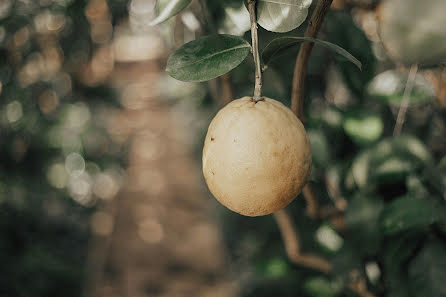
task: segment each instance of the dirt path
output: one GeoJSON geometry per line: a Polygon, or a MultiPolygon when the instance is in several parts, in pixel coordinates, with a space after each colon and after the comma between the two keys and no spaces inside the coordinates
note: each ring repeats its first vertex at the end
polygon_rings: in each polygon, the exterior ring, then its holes
{"type": "Polygon", "coordinates": [[[114,119],[116,137],[130,142],[128,156],[127,181],[122,191],[113,201],[106,203],[101,211],[113,227],[102,235],[95,235],[91,245],[89,266],[87,270],[87,282],[86,297],[180,297],[184,296],[203,297],[232,297],[237,295],[237,284],[228,278],[225,260],[225,252],[222,247],[219,229],[210,217],[209,206],[209,198],[203,188],[199,165],[193,160],[190,146],[184,137],[187,128],[171,111],[159,96],[158,82],[162,69],[159,57],[145,62],[116,64],[111,81],[113,85],[121,94],[121,101],[125,108],[117,112],[114,119]]]}

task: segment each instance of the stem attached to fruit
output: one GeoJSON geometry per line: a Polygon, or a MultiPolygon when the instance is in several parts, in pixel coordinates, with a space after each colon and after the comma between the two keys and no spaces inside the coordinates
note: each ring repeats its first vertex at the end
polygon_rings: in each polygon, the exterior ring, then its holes
{"type": "Polygon", "coordinates": [[[255,84],[253,100],[257,102],[263,100],[261,95],[262,87],[262,72],[261,68],[260,57],[258,47],[258,34],[257,29],[256,6],[256,0],[248,0],[248,8],[250,16],[251,26],[252,48],[252,52],[254,60],[255,66],[255,84]]]}

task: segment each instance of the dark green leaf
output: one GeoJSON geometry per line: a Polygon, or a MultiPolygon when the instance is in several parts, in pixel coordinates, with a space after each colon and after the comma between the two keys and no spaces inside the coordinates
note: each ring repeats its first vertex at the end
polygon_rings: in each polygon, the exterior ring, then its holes
{"type": "Polygon", "coordinates": [[[265,65],[269,63],[273,57],[282,53],[286,50],[303,42],[313,42],[326,48],[342,56],[354,64],[361,70],[361,62],[348,52],[342,48],[335,44],[317,39],[309,37],[293,37],[283,37],[277,38],[271,41],[264,49],[262,53],[262,58],[265,65]]]}
{"type": "Polygon", "coordinates": [[[231,70],[240,64],[248,54],[250,50],[250,46],[247,41],[240,37],[222,34],[220,35],[212,35],[200,38],[185,44],[172,54],[169,58],[167,62],[166,70],[170,76],[182,81],[194,81],[196,82],[209,80],[219,76],[231,70]]]}
{"type": "Polygon", "coordinates": [[[330,151],[328,142],[326,137],[324,133],[323,134],[321,130],[317,130],[308,130],[308,134],[310,141],[312,151],[312,155],[314,164],[318,166],[322,166],[326,167],[330,157],[330,151]]]}
{"type": "Polygon", "coordinates": [[[410,296],[407,281],[408,276],[406,263],[409,261],[417,248],[419,244],[423,242],[424,238],[410,232],[404,232],[394,237],[387,240],[383,249],[383,261],[382,263],[384,271],[388,293],[389,297],[406,297],[410,296]]]}
{"type": "Polygon", "coordinates": [[[423,228],[439,220],[440,216],[440,212],[434,200],[409,197],[405,196],[406,197],[399,198],[393,201],[384,208],[380,220],[380,224],[383,231],[387,234],[392,234],[406,230],[416,228],[423,228]]]}
{"type": "Polygon", "coordinates": [[[362,250],[372,254],[379,246],[381,237],[381,233],[378,225],[380,214],[383,208],[383,201],[377,197],[366,197],[360,194],[359,194],[349,202],[346,214],[346,227],[351,233],[352,239],[356,245],[361,247],[362,250]]]}
{"type": "Polygon", "coordinates": [[[160,10],[158,16],[153,20],[150,23],[151,26],[156,25],[165,21],[174,16],[180,12],[190,4],[191,0],[170,0],[169,2],[164,5],[163,6],[160,10]]]}
{"type": "Polygon", "coordinates": [[[327,41],[335,43],[347,51],[362,62],[362,70],[360,71],[353,65],[345,61],[339,60],[336,61],[338,66],[337,68],[342,75],[345,82],[349,88],[353,93],[361,98],[364,94],[365,88],[368,82],[376,75],[374,67],[375,68],[376,59],[371,46],[371,42],[364,33],[364,31],[357,27],[351,14],[344,12],[333,10],[331,10],[324,22],[327,34],[327,41]]]}
{"type": "Polygon", "coordinates": [[[308,9],[311,4],[312,0],[259,0],[257,4],[257,18],[258,24],[267,30],[275,32],[288,32],[298,27],[304,22],[308,14],[308,9]]]}
{"type": "Polygon", "coordinates": [[[446,246],[438,241],[436,242],[431,242],[425,245],[414,260],[409,264],[409,285],[412,291],[416,292],[415,296],[425,296],[446,297],[446,246]]]}

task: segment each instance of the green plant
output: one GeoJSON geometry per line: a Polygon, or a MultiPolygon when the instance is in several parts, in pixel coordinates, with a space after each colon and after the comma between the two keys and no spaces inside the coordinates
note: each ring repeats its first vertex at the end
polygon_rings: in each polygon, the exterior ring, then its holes
{"type": "MultiPolygon", "coordinates": [[[[291,104],[291,109],[305,124],[312,147],[314,164],[309,184],[303,190],[304,199],[297,199],[288,206],[288,211],[278,211],[273,216],[278,224],[285,247],[284,251],[271,218],[267,217],[251,220],[224,212],[223,222],[228,248],[246,253],[234,252],[233,259],[249,260],[256,272],[254,280],[243,296],[349,296],[353,294],[364,296],[446,296],[442,284],[446,278],[446,244],[444,239],[446,231],[445,174],[444,159],[445,143],[439,137],[438,130],[445,131],[445,110],[431,107],[433,98],[440,96],[429,78],[429,71],[424,68],[426,60],[441,70],[441,55],[430,56],[430,50],[415,49],[418,55],[422,51],[422,61],[415,56],[404,57],[411,69],[404,69],[376,49],[381,44],[377,32],[366,31],[367,25],[357,27],[358,19],[370,19],[347,6],[343,11],[328,11],[332,1],[319,0],[312,10],[310,1],[233,1],[218,3],[202,0],[201,5],[203,31],[213,33],[187,43],[174,52],[167,62],[166,71],[176,79],[193,82],[207,81],[224,75],[220,81],[222,89],[230,88],[237,99],[253,91],[252,101],[261,101],[263,95],[291,104]],[[251,22],[239,21],[241,36],[214,33],[228,30],[227,21],[235,9],[251,22]],[[328,41],[316,39],[325,17],[325,26],[322,31],[328,41]],[[249,27],[251,31],[251,46],[246,40],[249,27]],[[257,49],[262,42],[266,44],[261,55],[257,49]],[[308,23],[304,22],[309,10],[313,12],[308,23]],[[327,48],[339,55],[326,55],[327,48]],[[311,59],[312,44],[323,45],[315,48],[311,59]],[[285,37],[275,37],[284,31],[289,32],[285,37]],[[300,26],[307,25],[304,37],[300,26]],[[251,49],[254,59],[246,58],[251,49]],[[296,220],[299,232],[294,227],[292,219],[296,220]],[[295,266],[288,265],[285,254],[295,266]],[[295,48],[301,43],[297,58],[295,48]],[[258,24],[266,30],[256,28],[258,24]],[[404,125],[405,133],[400,135],[404,125]],[[385,72],[377,69],[390,69],[385,72]]],[[[186,8],[190,1],[178,0],[160,13],[165,21],[186,8]]],[[[375,8],[373,4],[359,10],[364,14],[375,8]]],[[[221,106],[234,98],[220,98],[221,106]]],[[[426,4],[444,5],[435,0],[426,4]]]]}

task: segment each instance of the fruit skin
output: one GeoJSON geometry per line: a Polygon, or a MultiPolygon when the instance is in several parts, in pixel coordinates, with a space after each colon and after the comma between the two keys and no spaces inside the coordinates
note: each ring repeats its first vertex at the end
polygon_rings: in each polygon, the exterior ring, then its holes
{"type": "Polygon", "coordinates": [[[245,97],[233,101],[220,110],[214,118],[209,126],[204,145],[202,158],[203,172],[205,179],[210,191],[219,202],[231,210],[240,214],[248,216],[256,216],[267,215],[285,207],[299,194],[307,181],[311,170],[311,149],[309,140],[303,125],[291,110],[278,101],[265,97],[262,101],[254,102],[251,97],[245,97]]]}

